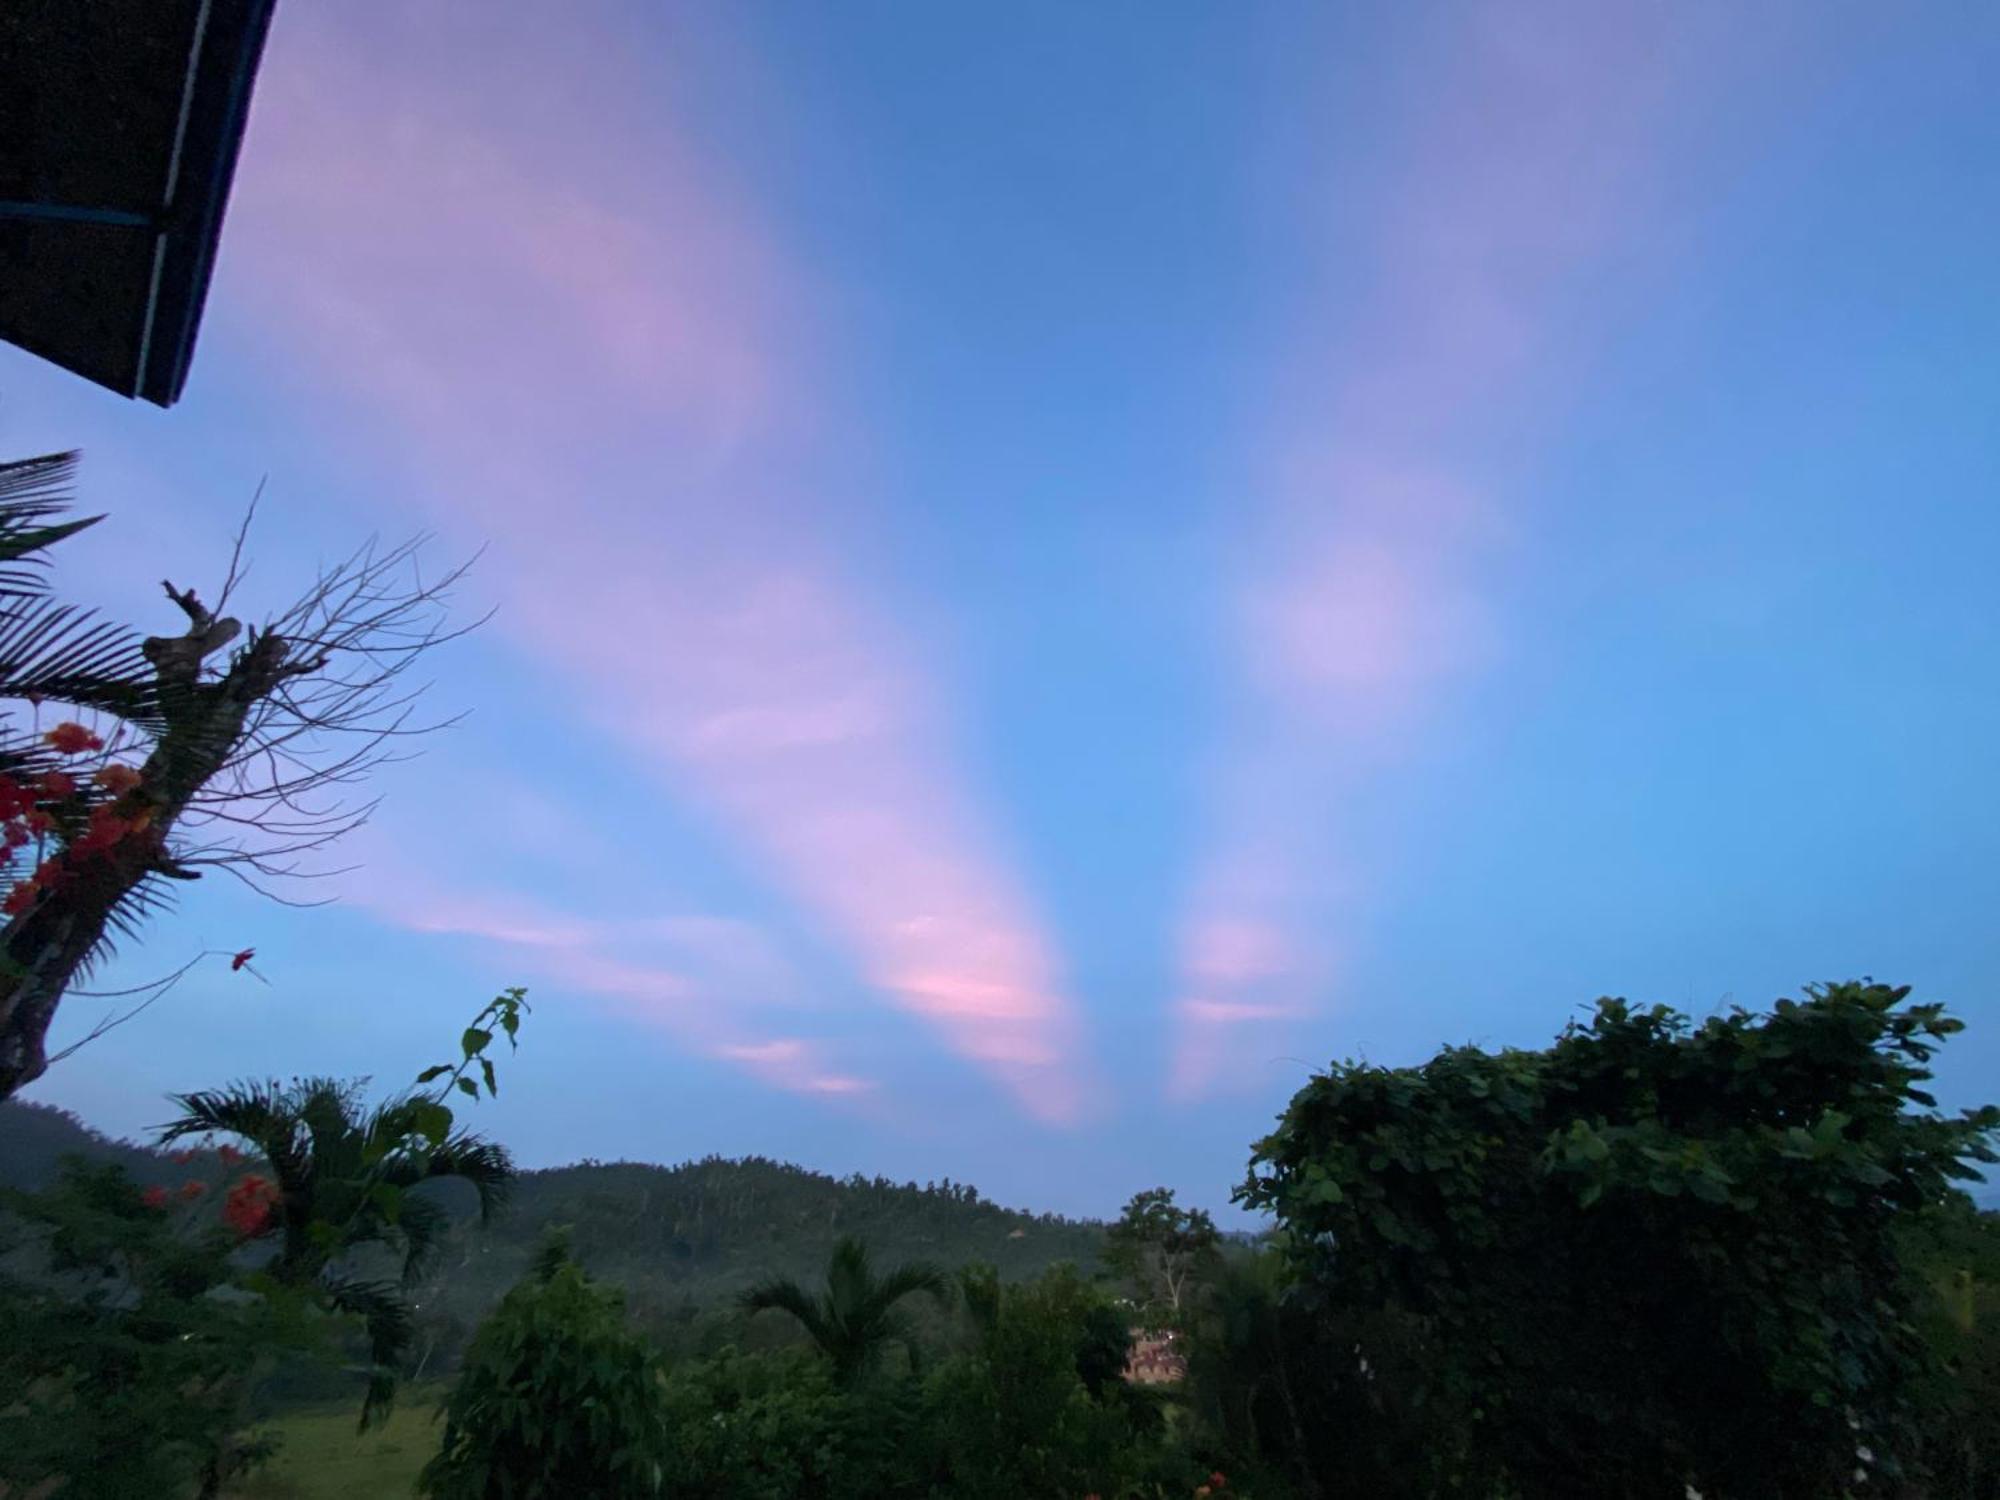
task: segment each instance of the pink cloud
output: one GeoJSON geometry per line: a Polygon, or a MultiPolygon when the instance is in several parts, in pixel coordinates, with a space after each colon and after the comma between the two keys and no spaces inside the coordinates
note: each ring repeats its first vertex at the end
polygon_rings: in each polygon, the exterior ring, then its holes
{"type": "MultiPolygon", "coordinates": [[[[1302,336],[1273,374],[1268,424],[1251,445],[1265,509],[1240,587],[1241,658],[1254,703],[1220,791],[1212,868],[1197,882],[1187,910],[1170,1084],[1179,1099],[1254,1080],[1292,1023],[1327,1010],[1333,978],[1330,929],[1351,918],[1351,904],[1329,881],[1331,809],[1366,788],[1360,768],[1392,766],[1444,686],[1504,652],[1504,626],[1486,601],[1489,575],[1516,527],[1494,476],[1523,435],[1549,423],[1578,357],[1566,300],[1577,270],[1638,239],[1659,106],[1689,54],[1668,13],[1582,5],[1533,12],[1493,4],[1460,14],[1441,57],[1425,57],[1388,199],[1357,216],[1380,227],[1357,291],[1353,276],[1301,300],[1289,317],[1302,336]]],[[[1343,224],[1357,221],[1356,205],[1343,199],[1343,224]]]]}
{"type": "MultiPolygon", "coordinates": [[[[500,630],[552,670],[584,711],[572,729],[644,757],[742,840],[811,922],[842,944],[871,983],[1050,1124],[1076,1120],[1086,1095],[1079,1030],[1043,928],[962,776],[930,668],[877,612],[825,521],[865,516],[838,391],[806,297],[754,214],[657,102],[674,92],[653,78],[640,96],[612,63],[541,63],[536,32],[478,36],[478,68],[440,71],[435,60],[460,55],[448,34],[367,50],[332,16],[311,15],[269,60],[236,194],[227,271],[277,348],[305,361],[367,446],[394,454],[452,529],[492,538],[479,583],[501,594],[500,630]],[[493,72],[537,79],[533,102],[492,89],[493,72]]],[[[443,26],[428,10],[397,27],[443,26]]]]}
{"type": "Polygon", "coordinates": [[[669,1034],[698,1053],[735,1064],[768,1086],[805,1095],[832,1097],[869,1094],[876,1082],[832,1066],[821,1043],[795,1036],[757,1038],[749,1024],[757,999],[700,971],[720,946],[740,969],[747,960],[781,990],[796,987],[796,977],[782,974],[782,960],[744,924],[700,915],[623,923],[572,918],[504,893],[442,893],[402,877],[375,876],[351,886],[349,898],[392,924],[417,933],[474,938],[518,950],[512,957],[529,968],[537,990],[559,997],[580,992],[605,1001],[614,1012],[669,1034]],[[672,963],[628,957],[618,950],[655,948],[663,941],[681,946],[672,963]]]}
{"type": "Polygon", "coordinates": [[[843,1095],[868,1092],[875,1087],[872,1081],[850,1075],[828,1072],[822,1066],[813,1045],[799,1038],[780,1038],[760,1043],[726,1045],[718,1049],[718,1055],[746,1065],[777,1087],[810,1094],[843,1095]]]}

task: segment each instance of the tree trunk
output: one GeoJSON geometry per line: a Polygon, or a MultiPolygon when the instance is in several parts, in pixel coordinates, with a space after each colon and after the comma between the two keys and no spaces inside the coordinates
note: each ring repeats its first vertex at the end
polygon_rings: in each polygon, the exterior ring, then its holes
{"type": "Polygon", "coordinates": [[[0,950],[9,972],[0,978],[0,1099],[6,1099],[47,1070],[46,1036],[61,998],[82,966],[100,944],[113,909],[156,867],[156,844],[145,849],[115,850],[91,860],[89,870],[11,921],[0,936],[0,950]]]}
{"type": "Polygon", "coordinates": [[[1323,1492],[1312,1469],[1305,1431],[1294,1397],[1290,1376],[1288,1352],[1283,1335],[1281,1313],[1273,1316],[1272,1337],[1276,1358],[1274,1362],[1280,1400],[1285,1411],[1297,1461],[1294,1471],[1306,1500],[1322,1500],[1323,1492]]]}
{"type": "Polygon", "coordinates": [[[82,856],[69,876],[1,928],[0,932],[0,1101],[8,1098],[47,1069],[46,1036],[64,992],[102,942],[112,914],[148,877],[197,878],[168,858],[166,838],[198,793],[236,755],[251,709],[289,676],[316,669],[324,662],[289,662],[286,642],[277,635],[255,633],[219,679],[200,681],[200,662],[236,635],[236,621],[213,619],[191,593],[179,594],[167,591],[190,616],[190,630],[181,637],[148,639],[142,648],[155,670],[165,727],[141,770],[140,784],[111,805],[115,815],[143,825],[105,849],[82,856]]]}

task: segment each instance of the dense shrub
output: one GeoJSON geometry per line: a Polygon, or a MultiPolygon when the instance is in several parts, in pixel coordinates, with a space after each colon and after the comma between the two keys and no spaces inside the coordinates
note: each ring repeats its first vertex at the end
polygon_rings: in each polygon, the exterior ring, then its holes
{"type": "Polygon", "coordinates": [[[793,1497],[839,1500],[926,1494],[920,1430],[925,1419],[918,1385],[906,1379],[879,1378],[859,1387],[838,1384],[826,1361],[801,1351],[753,1356],[727,1349],[714,1358],[687,1361],[667,1381],[665,1404],[670,1428],[667,1489],[675,1495],[733,1500],[789,1500],[793,1497]]]}
{"type": "Polygon", "coordinates": [[[593,1285],[558,1241],[546,1248],[527,1280],[510,1292],[476,1335],[447,1408],[442,1450],[422,1471],[421,1489],[434,1500],[561,1500],[584,1495],[614,1500],[662,1493],[666,1428],[657,1364],[647,1346],[628,1329],[618,1293],[593,1285]]]}
{"type": "Polygon", "coordinates": [[[1831,986],[1757,1016],[1740,1010],[1694,1027],[1674,1012],[1609,1002],[1543,1053],[1450,1048],[1419,1069],[1340,1064],[1299,1091],[1274,1134],[1259,1145],[1241,1200],[1279,1215],[1297,1288],[1330,1327],[1379,1316],[1415,1333],[1424,1353],[1412,1376],[1448,1410],[1464,1411],[1468,1461],[1528,1497],[1764,1497],[1818,1500],[1843,1493],[1859,1466],[1879,1489],[1920,1458],[1926,1346],[1914,1330],[1902,1238],[1911,1224],[1960,1202],[1965,1158],[1989,1159],[1995,1110],[1947,1119],[1920,1087],[1935,1045],[1960,1027],[1936,1006],[1906,1006],[1907,991],[1869,983],[1831,986]]]}
{"type": "Polygon", "coordinates": [[[39,1487],[60,1476],[63,1497],[177,1496],[258,1456],[237,1437],[246,1419],[245,1381],[261,1354],[301,1345],[305,1331],[271,1303],[240,1289],[225,1235],[192,1227],[162,1188],[142,1191],[121,1166],[70,1161],[54,1186],[39,1194],[0,1194],[0,1417],[0,1493],[48,1493],[39,1487]]]}

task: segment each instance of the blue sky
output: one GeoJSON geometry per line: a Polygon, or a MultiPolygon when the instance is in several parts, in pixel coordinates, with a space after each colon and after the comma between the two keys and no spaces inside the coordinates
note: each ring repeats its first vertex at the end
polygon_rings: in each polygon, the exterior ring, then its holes
{"type": "MultiPolygon", "coordinates": [[[[64,589],[163,629],[157,578],[210,584],[247,497],[268,477],[248,605],[274,609],[313,564],[373,532],[433,531],[440,562],[487,546],[462,605],[495,621],[436,661],[435,705],[470,719],[379,782],[387,798],[331,908],[294,912],[206,882],[104,981],[137,982],[202,950],[256,946],[269,988],[214,962],[31,1091],[121,1132],[159,1120],[161,1094],[251,1072],[415,1073],[497,987],[524,982],[537,1009],[482,1121],[531,1162],[765,1152],[826,1169],[972,1181],[1006,1202],[1098,1214],[1159,1181],[1220,1209],[1258,1136],[1311,1068],[1339,1055],[1414,1062],[1447,1041],[1536,1044],[1605,992],[1704,1012],[1862,973],[1912,983],[1972,1021],[1941,1068],[1948,1103],[1991,1097],[2000,1059],[2000,806],[1989,789],[2000,733],[2000,427],[2000,123],[1982,89],[2000,63],[2000,19],[1976,6],[901,6],[399,6],[281,9],[266,59],[189,394],[171,413],[138,407],[0,348],[0,439],[10,453],[84,448],[83,499],[113,520],[64,548],[64,589]]],[[[104,1002],[72,1000],[56,1040],[80,1034],[104,1002]]]]}

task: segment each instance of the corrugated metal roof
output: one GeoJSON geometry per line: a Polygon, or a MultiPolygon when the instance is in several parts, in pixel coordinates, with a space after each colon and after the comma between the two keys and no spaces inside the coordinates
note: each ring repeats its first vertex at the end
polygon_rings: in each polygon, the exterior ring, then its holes
{"type": "Polygon", "coordinates": [[[0,336],[108,388],[166,406],[177,400],[186,381],[255,74],[276,0],[7,0],[0,8],[0,336]]]}

